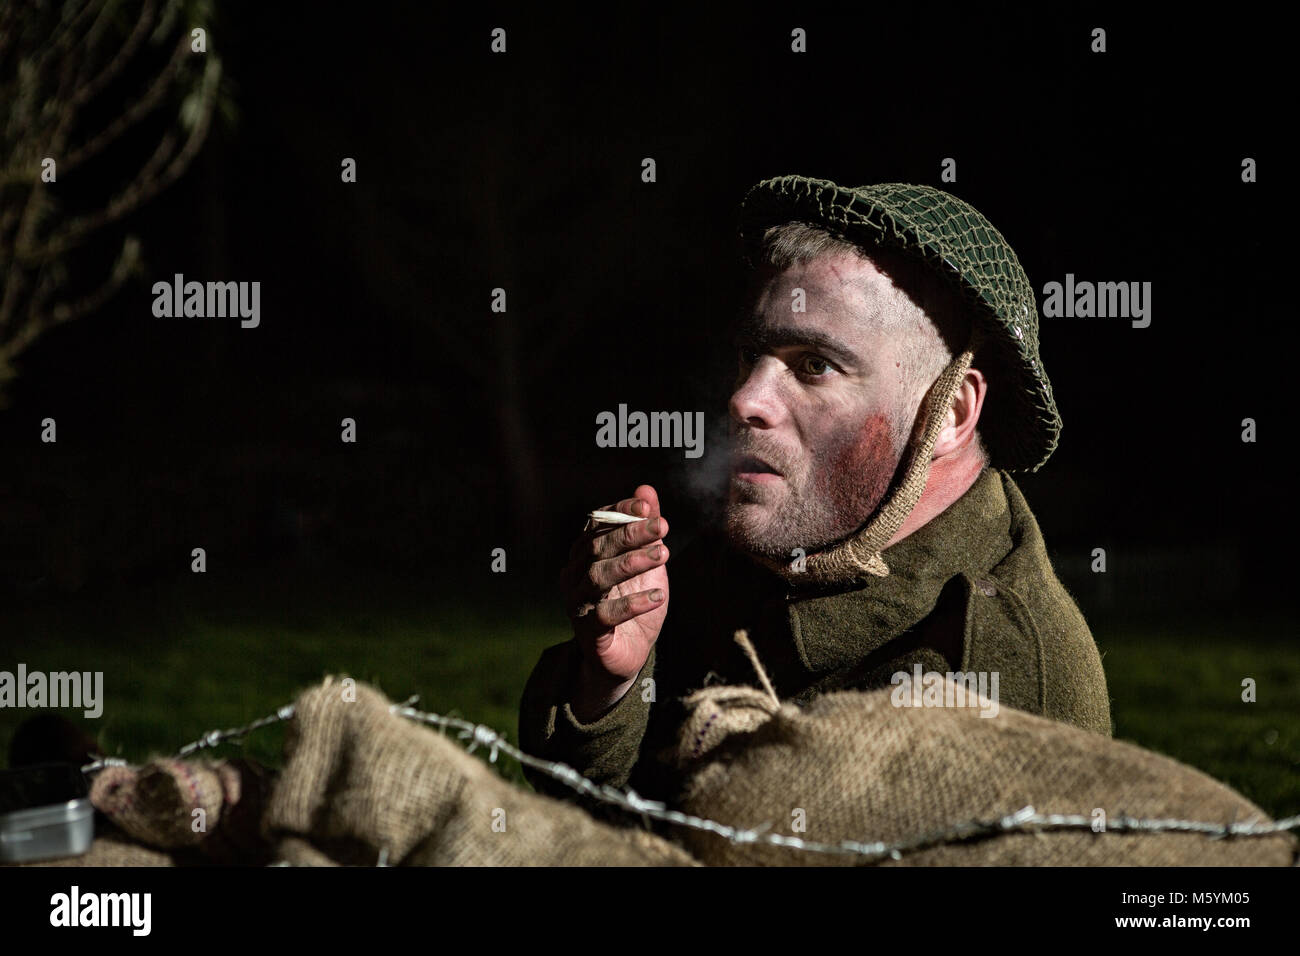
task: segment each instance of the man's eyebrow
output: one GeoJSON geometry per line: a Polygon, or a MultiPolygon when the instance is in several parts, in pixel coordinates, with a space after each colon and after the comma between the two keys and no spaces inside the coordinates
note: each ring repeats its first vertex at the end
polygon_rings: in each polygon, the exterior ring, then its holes
{"type": "Polygon", "coordinates": [[[846,344],[822,331],[795,326],[762,326],[755,324],[742,324],[736,334],[737,342],[768,350],[783,347],[803,345],[816,349],[847,364],[857,364],[861,358],[846,344]]]}

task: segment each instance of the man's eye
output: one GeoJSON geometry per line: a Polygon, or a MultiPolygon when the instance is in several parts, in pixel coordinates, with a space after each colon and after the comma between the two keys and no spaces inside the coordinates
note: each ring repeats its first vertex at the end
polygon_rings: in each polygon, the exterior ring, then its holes
{"type": "Polygon", "coordinates": [[[758,359],[758,352],[752,348],[743,346],[739,348],[739,357],[742,364],[747,367],[756,363],[758,359]]]}
{"type": "Polygon", "coordinates": [[[817,377],[824,375],[832,369],[828,361],[814,354],[809,354],[801,357],[796,364],[798,372],[817,377]]]}

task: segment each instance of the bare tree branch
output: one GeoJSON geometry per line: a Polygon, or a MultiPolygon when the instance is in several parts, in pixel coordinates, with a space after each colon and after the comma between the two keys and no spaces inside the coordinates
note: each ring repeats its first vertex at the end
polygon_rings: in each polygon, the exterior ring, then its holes
{"type": "MultiPolygon", "coordinates": [[[[26,6],[21,16],[0,0],[0,51],[15,59],[0,75],[0,196],[0,382],[13,375],[13,360],[48,329],[99,310],[138,267],[140,243],[127,236],[109,276],[91,292],[68,298],[69,277],[84,274],[83,260],[98,253],[73,251],[98,236],[110,236],[125,218],[156,197],[188,169],[207,137],[222,85],[222,59],[211,49],[198,60],[191,54],[186,18],[208,13],[208,4],[186,0],[77,0],[26,6]],[[42,158],[55,158],[58,172],[86,169],[114,143],[135,149],[135,138],[125,134],[170,104],[176,112],[129,177],[102,180],[102,200],[85,200],[83,190],[70,194],[42,178],[42,158]],[[104,114],[104,100],[129,84],[143,87],[134,96],[122,89],[123,105],[90,131],[83,117],[104,114]],[[78,204],[65,212],[64,203],[78,204]]],[[[83,174],[79,181],[94,187],[96,176],[83,174]]],[[[90,286],[79,282],[77,293],[90,286]]]]}
{"type": "Polygon", "coordinates": [[[76,16],[63,21],[57,28],[43,55],[36,63],[36,71],[38,75],[42,74],[50,61],[65,55],[75,36],[79,33],[88,17],[95,13],[95,7],[91,2],[86,2],[76,16]]]}
{"type": "Polygon", "coordinates": [[[120,74],[127,62],[132,58],[147,34],[156,14],[156,0],[146,0],[139,19],[125,42],[105,67],[92,79],[81,86],[73,96],[74,105],[79,108],[100,92],[113,79],[120,74]]]}
{"type": "Polygon", "coordinates": [[[8,364],[11,359],[21,352],[38,336],[52,327],[94,312],[116,293],[135,269],[139,260],[139,242],[133,237],[127,237],[124,241],[122,250],[109,277],[97,290],[70,303],[60,303],[50,311],[36,315],[30,319],[13,339],[0,346],[0,365],[8,364]]]}
{"type": "MultiPolygon", "coordinates": [[[[97,213],[73,220],[64,232],[53,236],[38,249],[15,244],[14,258],[28,265],[37,265],[62,254],[84,241],[89,234],[123,217],[154,197],[182,174],[204,141],[211,120],[211,109],[220,75],[220,61],[214,58],[208,61],[203,82],[203,110],[184,146],[161,175],[154,177],[141,176],[97,213]]],[[[161,164],[157,158],[173,140],[165,136],[144,169],[151,172],[161,164]]]]}
{"type": "MultiPolygon", "coordinates": [[[[63,170],[75,169],[88,158],[95,155],[156,108],[166,96],[177,76],[184,59],[189,55],[187,38],[183,38],[178,43],[171,59],[155,81],[142,97],[98,134],[87,141],[83,146],[69,154],[59,164],[63,170]]],[[[0,173],[0,182],[4,174],[0,173]]]]}

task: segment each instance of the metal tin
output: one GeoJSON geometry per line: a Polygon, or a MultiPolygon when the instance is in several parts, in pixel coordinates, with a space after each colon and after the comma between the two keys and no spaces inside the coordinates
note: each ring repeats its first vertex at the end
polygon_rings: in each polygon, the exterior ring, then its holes
{"type": "Polygon", "coordinates": [[[0,861],[12,863],[36,861],[81,855],[87,852],[92,842],[94,833],[94,808],[88,798],[78,798],[67,802],[11,812],[0,816],[0,861]]]}
{"type": "Polygon", "coordinates": [[[17,863],[77,856],[87,852],[94,837],[94,808],[89,799],[85,777],[74,765],[48,764],[0,771],[0,862],[17,863]]]}
{"type": "Polygon", "coordinates": [[[48,806],[35,806],[29,810],[15,810],[0,817],[0,860],[10,864],[21,864],[35,860],[54,860],[62,856],[80,856],[90,848],[91,840],[95,840],[95,807],[83,797],[64,804],[52,804],[48,806]]]}

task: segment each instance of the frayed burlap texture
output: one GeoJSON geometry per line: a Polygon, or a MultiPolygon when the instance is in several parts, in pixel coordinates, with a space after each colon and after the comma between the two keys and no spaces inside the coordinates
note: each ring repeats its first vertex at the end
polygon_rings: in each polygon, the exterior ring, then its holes
{"type": "Polygon", "coordinates": [[[173,850],[195,848],[208,861],[222,863],[254,863],[267,861],[270,849],[260,835],[260,821],[271,779],[265,770],[247,759],[214,762],[160,757],[139,768],[114,766],[104,768],[96,777],[89,793],[92,804],[125,834],[150,847],[173,850]]]}
{"type": "Polygon", "coordinates": [[[149,845],[164,848],[176,848],[197,845],[219,824],[223,805],[228,795],[232,803],[239,800],[238,777],[231,768],[171,759],[158,759],[141,768],[111,766],[100,771],[89,793],[92,804],[129,835],[149,845]]]}
{"type": "MultiPolygon", "coordinates": [[[[788,703],[775,705],[756,691],[744,696],[736,688],[707,687],[686,700],[691,713],[681,740],[683,753],[694,754],[682,811],[743,828],[771,827],[771,831],[822,843],[906,841],[969,821],[998,819],[1030,805],[1041,814],[1106,815],[1225,823],[1270,822],[1264,812],[1227,786],[1186,765],[1142,748],[1004,706],[991,717],[980,717],[981,707],[894,706],[894,689],[828,694],[803,709],[788,703]],[[755,729],[755,715],[764,709],[771,715],[755,729]]],[[[1008,833],[906,853],[890,865],[1116,865],[1179,866],[1294,865],[1298,841],[1289,834],[1218,839],[1188,833],[1070,830],[1008,833]]],[[[708,865],[849,865],[855,857],[804,852],[760,843],[733,844],[713,834],[684,829],[684,845],[708,865]]]]}
{"type": "Polygon", "coordinates": [[[503,866],[690,865],[695,862],[682,850],[644,830],[618,828],[597,822],[577,807],[523,790],[500,778],[487,764],[466,752],[460,743],[392,712],[390,702],[371,688],[329,680],[299,697],[286,740],[286,761],[263,821],[268,835],[279,839],[278,858],[290,863],[374,865],[383,856],[390,865],[498,865],[503,866]]]}

